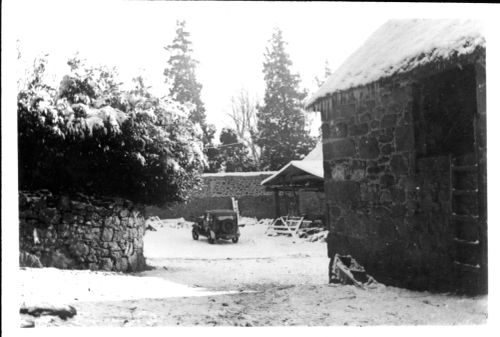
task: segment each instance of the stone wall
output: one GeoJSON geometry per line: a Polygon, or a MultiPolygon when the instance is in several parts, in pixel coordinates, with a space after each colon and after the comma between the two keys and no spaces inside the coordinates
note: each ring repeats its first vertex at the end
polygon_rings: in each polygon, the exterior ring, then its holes
{"type": "Polygon", "coordinates": [[[168,203],[162,207],[146,207],[146,216],[158,216],[161,218],[176,218],[183,217],[186,219],[198,216],[208,209],[232,209],[232,196],[238,200],[239,209],[242,216],[261,218],[273,218],[275,209],[273,194],[265,189],[260,183],[275,172],[237,172],[233,173],[223,173],[205,174],[202,176],[203,182],[201,190],[192,194],[188,202],[180,203],[168,203]]]}
{"type": "Polygon", "coordinates": [[[237,172],[233,173],[223,173],[203,174],[203,185],[201,191],[195,195],[199,198],[212,197],[234,197],[238,198],[244,196],[254,196],[271,195],[272,193],[265,190],[265,187],[261,185],[261,182],[276,172],[237,172]]]}
{"type": "Polygon", "coordinates": [[[321,103],[326,203],[330,233],[328,241],[328,253],[331,258],[336,253],[352,255],[367,268],[368,272],[384,283],[420,289],[449,290],[453,285],[453,235],[450,224],[450,169],[448,156],[418,157],[415,141],[415,126],[414,115],[416,104],[414,97],[414,80],[409,76],[396,76],[371,84],[334,94],[321,103]]]}
{"type": "Polygon", "coordinates": [[[142,209],[135,206],[130,202],[122,199],[98,199],[80,195],[72,197],[54,195],[47,191],[19,192],[20,224],[20,250],[38,257],[44,266],[57,268],[102,270],[126,272],[139,270],[145,266],[143,251],[144,219],[142,209]]]}

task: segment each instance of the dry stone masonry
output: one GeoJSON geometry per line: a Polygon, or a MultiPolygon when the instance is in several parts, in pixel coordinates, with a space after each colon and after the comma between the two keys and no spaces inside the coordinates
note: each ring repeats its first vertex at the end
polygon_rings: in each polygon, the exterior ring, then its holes
{"type": "Polygon", "coordinates": [[[232,196],[237,198],[245,196],[257,196],[272,195],[272,193],[265,190],[265,187],[261,185],[262,181],[274,173],[275,172],[250,172],[248,173],[227,173],[205,174],[203,176],[203,187],[201,191],[197,196],[200,197],[221,197],[232,196]]]}
{"type": "Polygon", "coordinates": [[[184,203],[168,203],[163,208],[153,207],[148,207],[146,212],[148,216],[153,215],[163,218],[177,218],[181,217],[188,218],[201,215],[206,209],[232,209],[232,197],[237,198],[240,212],[242,216],[262,218],[270,218],[274,216],[274,198],[272,193],[259,183],[276,172],[235,172],[233,173],[224,173],[202,174],[203,183],[201,189],[193,193],[189,201],[184,203]]]}
{"type": "Polygon", "coordinates": [[[34,192],[19,192],[20,221],[20,247],[22,260],[27,256],[38,257],[43,266],[67,269],[84,269],[128,272],[137,271],[145,266],[143,251],[144,220],[143,210],[125,199],[115,199],[93,198],[82,195],[71,197],[54,195],[46,190],[34,192]]]}
{"type": "MultiPolygon", "coordinates": [[[[379,280],[385,283],[421,289],[449,290],[455,286],[456,278],[454,264],[458,254],[454,239],[457,234],[451,220],[452,207],[450,177],[450,157],[454,158],[461,166],[474,164],[473,133],[476,132],[481,180],[479,186],[480,191],[486,191],[485,147],[484,68],[467,59],[460,68],[450,62],[447,69],[441,65],[436,69],[419,69],[409,74],[383,79],[370,84],[331,94],[321,101],[325,183],[325,191],[330,232],[328,246],[330,259],[336,254],[352,254],[379,280]],[[472,117],[479,114],[475,131],[472,117]],[[451,142],[437,141],[447,135],[451,142]]],[[[477,214],[479,210],[473,209],[466,213],[477,214]]],[[[486,205],[486,195],[479,204],[486,205]]],[[[462,182],[476,187],[478,183],[462,182]]],[[[464,204],[471,205],[477,201],[472,200],[464,204]]]]}

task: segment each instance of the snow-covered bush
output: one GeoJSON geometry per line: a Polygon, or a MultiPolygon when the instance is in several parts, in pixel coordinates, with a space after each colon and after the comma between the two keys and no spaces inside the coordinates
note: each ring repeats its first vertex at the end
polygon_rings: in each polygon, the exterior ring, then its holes
{"type": "Polygon", "coordinates": [[[201,138],[188,118],[189,112],[186,107],[166,98],[158,98],[149,93],[141,78],[135,79],[136,87],[129,91],[121,90],[114,70],[84,66],[77,58],[68,62],[72,72],[63,78],[58,88],[52,88],[44,83],[43,74],[45,68],[43,59],[35,67],[31,79],[18,95],[19,173],[20,189],[45,188],[58,191],[120,196],[139,202],[159,204],[169,201],[185,199],[191,189],[200,183],[199,173],[205,165],[205,160],[201,138]]]}

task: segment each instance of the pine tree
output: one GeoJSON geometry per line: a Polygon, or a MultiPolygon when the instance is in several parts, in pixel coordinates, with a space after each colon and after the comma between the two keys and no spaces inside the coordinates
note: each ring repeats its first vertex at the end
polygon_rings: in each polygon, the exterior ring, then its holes
{"type": "Polygon", "coordinates": [[[264,100],[264,105],[258,108],[257,117],[257,132],[255,136],[257,145],[261,147],[261,169],[278,170],[290,161],[300,159],[310,151],[313,145],[313,141],[309,135],[302,102],[307,94],[299,89],[300,79],[299,75],[291,72],[292,61],[284,49],[286,44],[283,39],[281,30],[276,29],[273,33],[269,46],[266,50],[263,72],[266,83],[266,88],[264,100]]]}
{"type": "Polygon", "coordinates": [[[201,98],[201,93],[202,85],[196,80],[196,67],[198,63],[192,56],[193,51],[191,47],[190,34],[185,28],[185,21],[177,21],[176,35],[173,41],[169,46],[165,48],[170,54],[167,67],[164,71],[166,82],[171,84],[170,95],[173,99],[183,104],[193,104],[193,109],[190,114],[189,118],[193,123],[197,123],[201,126],[204,136],[204,144],[211,143],[214,133],[213,126],[207,125],[206,120],[205,108],[201,98]]]}

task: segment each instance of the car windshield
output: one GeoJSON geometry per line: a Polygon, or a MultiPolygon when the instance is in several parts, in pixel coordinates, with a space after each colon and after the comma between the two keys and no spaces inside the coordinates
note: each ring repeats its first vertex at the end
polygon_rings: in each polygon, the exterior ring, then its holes
{"type": "Polygon", "coordinates": [[[216,218],[218,221],[231,220],[235,220],[235,215],[234,215],[228,214],[230,215],[217,215],[216,218]]]}

